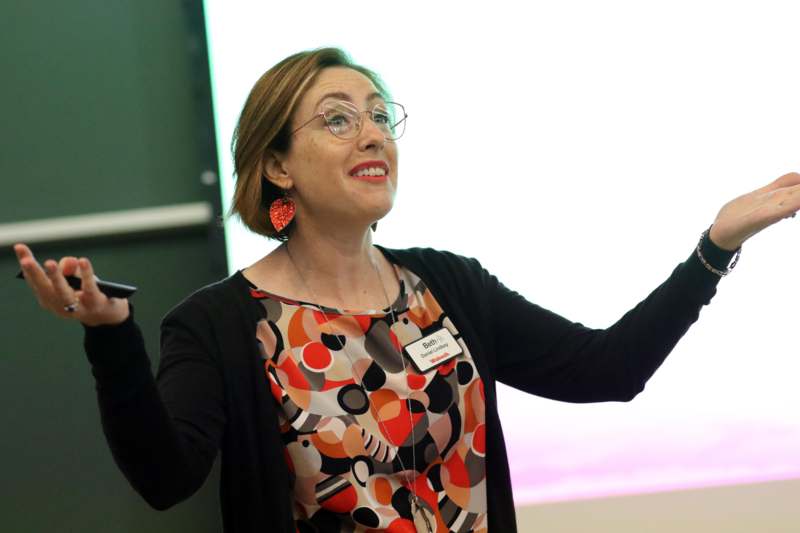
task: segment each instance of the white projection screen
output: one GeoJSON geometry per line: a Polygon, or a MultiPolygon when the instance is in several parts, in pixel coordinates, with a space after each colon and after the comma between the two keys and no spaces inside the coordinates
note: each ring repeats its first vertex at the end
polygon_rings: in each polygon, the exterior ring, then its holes
{"type": "MultiPolygon", "coordinates": [[[[379,72],[410,115],[405,135],[400,141],[399,192],[394,210],[380,224],[374,241],[389,247],[430,246],[476,257],[503,282],[536,303],[591,327],[607,327],[642,299],[692,253],[700,233],[710,225],[723,203],[800,167],[800,72],[797,6],[790,2],[596,2],[571,0],[555,2],[286,2],[205,0],[224,206],[229,206],[234,180],[229,146],[235,123],[250,87],[267,68],[295,51],[330,45],[343,47],[356,61],[379,72]]],[[[516,502],[526,504],[800,478],[800,363],[797,328],[800,291],[794,275],[800,262],[800,217],[781,222],[746,243],[738,267],[721,282],[715,298],[637,399],[629,403],[573,405],[536,398],[501,386],[499,401],[509,452],[516,502]]],[[[276,243],[247,232],[234,218],[226,224],[230,270],[244,268],[268,252],[276,243]]]]}

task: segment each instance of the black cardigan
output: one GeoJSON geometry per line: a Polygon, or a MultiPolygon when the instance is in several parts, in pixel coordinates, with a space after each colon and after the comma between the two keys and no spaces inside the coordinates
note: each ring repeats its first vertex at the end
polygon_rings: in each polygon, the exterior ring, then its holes
{"type": "MultiPolygon", "coordinates": [[[[102,424],[114,458],[134,488],[155,509],[165,509],[191,496],[205,481],[218,450],[222,450],[220,498],[224,528],[227,533],[294,532],[289,477],[279,432],[276,407],[256,344],[255,327],[261,308],[250,296],[247,281],[240,272],[196,292],[170,311],[162,321],[161,356],[157,377],[153,377],[141,334],[132,316],[119,326],[85,327],[85,348],[95,377],[102,424]]],[[[643,389],[645,383],[716,292],[717,276],[704,268],[694,254],[675,268],[671,276],[644,300],[608,329],[591,329],[565,319],[525,300],[483,269],[476,260],[429,249],[382,250],[389,260],[415,272],[428,286],[465,339],[485,386],[487,438],[486,464],[489,531],[501,533],[517,531],[505,445],[496,406],[496,381],[545,397],[570,402],[628,401],[643,389]]],[[[731,255],[706,240],[703,253],[714,265],[726,265],[731,255]]]]}

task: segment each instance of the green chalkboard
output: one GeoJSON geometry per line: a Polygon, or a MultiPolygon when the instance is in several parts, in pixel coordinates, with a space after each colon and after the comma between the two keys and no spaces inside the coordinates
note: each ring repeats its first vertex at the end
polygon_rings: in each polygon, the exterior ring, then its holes
{"type": "MultiPolygon", "coordinates": [[[[217,186],[201,184],[200,174],[216,166],[200,2],[171,0],[92,0],[80,2],[5,2],[0,17],[0,171],[0,224],[83,214],[204,201],[219,207],[217,186]]],[[[82,328],[77,323],[60,320],[40,310],[25,284],[13,278],[18,269],[9,246],[0,251],[0,380],[0,425],[3,429],[0,441],[0,531],[163,532],[220,532],[216,471],[198,495],[166,512],[154,511],[132,490],[113,462],[102,433],[90,369],[82,349],[82,328]]],[[[159,322],[163,314],[190,292],[225,275],[221,232],[201,227],[179,233],[143,235],[37,245],[33,250],[40,259],[74,253],[91,257],[100,277],[137,284],[136,312],[154,367],[158,359],[159,322]]]]}
{"type": "Polygon", "coordinates": [[[188,30],[186,7],[177,1],[94,1],[82,2],[10,2],[4,3],[0,35],[0,57],[2,116],[0,123],[0,174],[3,184],[0,200],[0,223],[205,200],[214,193],[198,179],[208,161],[197,141],[209,124],[197,115],[196,88],[188,49],[196,44],[188,30]]]}

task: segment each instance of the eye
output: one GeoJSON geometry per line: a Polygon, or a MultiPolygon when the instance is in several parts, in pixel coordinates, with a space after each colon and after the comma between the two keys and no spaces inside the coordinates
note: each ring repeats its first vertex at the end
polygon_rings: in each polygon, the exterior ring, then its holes
{"type": "Polygon", "coordinates": [[[351,117],[344,114],[339,113],[325,116],[327,122],[329,126],[340,129],[346,127],[351,124],[351,117]]]}
{"type": "Polygon", "coordinates": [[[373,110],[372,116],[373,120],[376,124],[384,126],[388,126],[391,121],[389,113],[386,109],[381,108],[377,108],[373,110]]]}
{"type": "Polygon", "coordinates": [[[323,112],[325,120],[331,130],[338,132],[346,132],[352,129],[357,119],[357,112],[344,102],[338,102],[327,107],[323,112]]]}

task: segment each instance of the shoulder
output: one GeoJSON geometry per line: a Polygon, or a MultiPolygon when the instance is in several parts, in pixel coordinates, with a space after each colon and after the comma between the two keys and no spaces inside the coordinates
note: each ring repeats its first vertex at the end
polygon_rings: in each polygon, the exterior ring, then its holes
{"type": "Polygon", "coordinates": [[[440,294],[444,292],[454,296],[465,297],[483,291],[490,276],[476,259],[451,252],[429,248],[418,248],[394,249],[380,248],[390,260],[409,269],[417,275],[429,286],[437,290],[440,294]]]}
{"type": "Polygon", "coordinates": [[[440,271],[445,272],[463,270],[476,272],[482,270],[480,263],[474,258],[461,255],[449,251],[430,248],[417,247],[402,249],[393,249],[380,247],[383,252],[398,263],[408,266],[419,266],[424,270],[429,270],[432,272],[440,271]]]}
{"type": "Polygon", "coordinates": [[[166,315],[164,320],[177,317],[197,318],[222,317],[230,314],[233,309],[246,306],[249,296],[249,288],[245,279],[240,273],[236,272],[231,276],[200,288],[192,293],[172,308],[166,315]]]}

